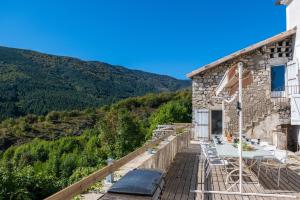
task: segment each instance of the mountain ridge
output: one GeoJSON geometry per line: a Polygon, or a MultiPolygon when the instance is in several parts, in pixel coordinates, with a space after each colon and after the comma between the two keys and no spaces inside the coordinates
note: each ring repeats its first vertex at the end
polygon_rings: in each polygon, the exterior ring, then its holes
{"type": "Polygon", "coordinates": [[[41,53],[37,51],[0,46],[0,88],[2,92],[0,95],[0,120],[10,117],[16,117],[28,114],[45,114],[54,110],[66,110],[91,108],[109,104],[128,97],[139,96],[150,93],[174,91],[189,87],[192,83],[187,80],[179,80],[170,76],[156,74],[139,70],[131,69],[118,65],[113,65],[99,61],[85,61],[81,59],[67,56],[59,56],[41,53]]]}
{"type": "MultiPolygon", "coordinates": [[[[62,58],[78,60],[78,61],[83,62],[96,63],[108,65],[117,68],[123,68],[132,71],[141,72],[150,74],[155,75],[166,77],[177,80],[184,81],[189,81],[184,79],[179,79],[169,75],[163,74],[159,74],[152,72],[142,70],[138,69],[135,69],[127,67],[117,64],[110,64],[112,63],[102,61],[85,59],[81,58],[78,58],[74,56],[60,55],[49,53],[45,53],[41,51],[37,50],[34,50],[23,48],[12,47],[0,45],[0,48],[4,48],[9,49],[20,51],[30,52],[39,54],[43,54],[49,56],[62,57],[62,58]]],[[[1,64],[1,60],[0,58],[0,62],[1,64]]]]}

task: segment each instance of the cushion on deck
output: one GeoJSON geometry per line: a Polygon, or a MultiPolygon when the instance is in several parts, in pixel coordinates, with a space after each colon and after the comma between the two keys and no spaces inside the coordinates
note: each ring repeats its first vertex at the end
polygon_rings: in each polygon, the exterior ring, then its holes
{"type": "Polygon", "coordinates": [[[163,172],[157,170],[143,169],[137,169],[130,171],[123,177],[111,187],[108,191],[110,193],[129,194],[142,195],[149,196],[153,196],[157,188],[161,182],[163,178],[163,172]]]}

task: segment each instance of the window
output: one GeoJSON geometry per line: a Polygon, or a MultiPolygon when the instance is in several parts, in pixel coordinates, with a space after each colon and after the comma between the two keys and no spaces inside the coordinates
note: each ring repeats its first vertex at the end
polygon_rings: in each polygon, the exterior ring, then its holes
{"type": "Polygon", "coordinates": [[[271,91],[284,91],[285,89],[285,66],[283,65],[279,66],[275,66],[271,68],[271,91]]]}

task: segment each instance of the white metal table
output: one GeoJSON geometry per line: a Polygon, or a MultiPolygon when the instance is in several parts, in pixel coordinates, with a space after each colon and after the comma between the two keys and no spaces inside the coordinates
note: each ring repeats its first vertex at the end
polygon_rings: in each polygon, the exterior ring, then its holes
{"type": "MultiPolygon", "coordinates": [[[[233,144],[226,141],[222,140],[222,144],[218,144],[215,138],[213,139],[218,155],[218,156],[226,158],[226,157],[233,158],[239,158],[239,149],[233,146],[233,144]]],[[[259,145],[253,145],[254,149],[255,150],[247,151],[242,151],[244,160],[245,159],[254,159],[258,157],[268,158],[273,157],[273,153],[270,151],[265,150],[259,145]]]]}
{"type": "MultiPolygon", "coordinates": [[[[256,164],[258,160],[269,158],[273,158],[273,152],[265,150],[264,150],[262,146],[258,145],[251,145],[255,148],[254,149],[250,151],[242,151],[243,155],[243,161],[248,160],[252,160],[251,164],[247,166],[246,162],[243,162],[244,167],[243,168],[243,176],[253,176],[257,178],[257,182],[259,183],[258,177],[252,172],[252,167],[256,164]]],[[[225,159],[239,158],[239,149],[233,146],[233,143],[228,143],[228,142],[221,139],[222,143],[220,144],[219,145],[215,137],[213,137],[214,145],[216,149],[217,153],[220,158],[225,159]]],[[[238,165],[235,165],[236,168],[231,171],[231,172],[227,174],[226,180],[226,184],[228,184],[230,176],[231,177],[235,173],[239,171],[240,169],[238,165]]],[[[240,181],[236,181],[229,189],[239,182],[240,181]]]]}

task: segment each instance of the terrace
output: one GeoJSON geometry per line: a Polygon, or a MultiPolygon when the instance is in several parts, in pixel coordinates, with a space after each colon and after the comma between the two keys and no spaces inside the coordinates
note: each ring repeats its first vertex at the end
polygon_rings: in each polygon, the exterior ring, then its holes
{"type": "MultiPolygon", "coordinates": [[[[56,199],[69,199],[77,195],[81,199],[121,199],[144,200],[153,198],[143,196],[116,194],[105,193],[111,185],[105,185],[102,191],[95,192],[88,189],[95,183],[103,182],[106,176],[112,173],[119,174],[122,178],[127,172],[137,168],[146,168],[163,170],[165,173],[165,185],[160,197],[161,199],[166,200],[180,199],[184,200],[197,199],[243,199],[247,200],[254,199],[259,199],[266,200],[279,198],[264,196],[241,195],[217,194],[204,194],[199,191],[224,191],[232,187],[229,192],[239,192],[238,185],[233,186],[231,182],[226,185],[226,176],[222,171],[222,167],[216,167],[212,169],[208,176],[205,169],[204,158],[201,154],[200,141],[191,140],[192,129],[189,124],[178,124],[165,129],[163,127],[158,134],[159,138],[147,144],[103,169],[102,169],[57,193],[48,198],[49,200],[56,199]],[[151,148],[151,153],[148,152],[151,148]]],[[[256,176],[258,171],[257,166],[253,168],[254,176],[250,177],[244,178],[243,189],[243,193],[273,194],[288,195],[293,195],[300,199],[300,177],[299,173],[300,161],[296,155],[290,152],[289,155],[289,160],[291,164],[288,170],[288,176],[283,169],[281,175],[279,188],[277,185],[276,171],[267,174],[262,169],[259,180],[259,184],[255,183],[256,176]]],[[[237,177],[232,177],[232,181],[235,181],[237,177]]],[[[291,199],[282,197],[279,199],[291,199]]]]}
{"type": "MultiPolygon", "coordinates": [[[[190,192],[196,190],[203,190],[226,191],[232,184],[225,184],[225,177],[220,168],[214,168],[210,175],[205,179],[205,172],[203,167],[204,163],[203,159],[200,159],[200,145],[195,141],[191,141],[191,145],[176,155],[176,156],[166,175],[166,187],[162,195],[162,199],[169,200],[180,199],[184,200],[197,199],[225,199],[223,200],[232,199],[239,199],[252,200],[256,199],[260,200],[277,199],[273,197],[249,196],[244,196],[240,199],[240,195],[208,194],[203,195],[199,193],[190,192]]],[[[300,196],[300,176],[293,170],[289,168],[289,177],[286,176],[286,173],[282,173],[279,187],[277,187],[277,182],[276,177],[267,176],[265,173],[262,173],[259,180],[260,185],[253,183],[255,181],[251,177],[244,180],[243,191],[249,193],[255,193],[270,194],[274,193],[279,194],[292,194],[300,196]]],[[[238,186],[234,186],[230,191],[235,192],[239,190],[238,186]]],[[[257,174],[257,169],[255,169],[255,173],[257,174]]],[[[288,198],[279,198],[282,199],[290,199],[288,198]]]]}

